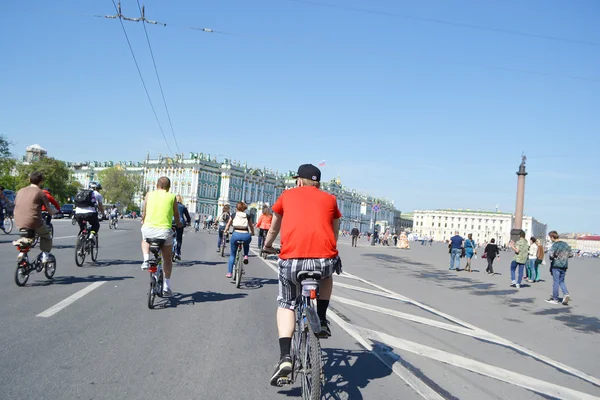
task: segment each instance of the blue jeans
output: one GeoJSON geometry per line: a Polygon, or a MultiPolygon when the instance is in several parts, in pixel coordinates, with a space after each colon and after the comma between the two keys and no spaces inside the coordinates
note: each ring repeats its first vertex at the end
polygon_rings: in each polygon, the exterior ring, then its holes
{"type": "Polygon", "coordinates": [[[523,276],[524,268],[525,264],[523,264],[517,263],[514,259],[511,263],[511,280],[514,284],[515,283],[515,271],[518,265],[519,270],[518,273],[518,281],[516,281],[517,284],[521,284],[521,283],[523,276]]]}
{"type": "Polygon", "coordinates": [[[252,239],[251,235],[249,233],[233,232],[230,239],[231,251],[228,264],[228,273],[232,273],[235,260],[236,252],[237,252],[237,248],[236,241],[244,241],[243,247],[244,255],[247,256],[249,252],[250,243],[252,239]]]}
{"type": "Polygon", "coordinates": [[[552,268],[553,284],[553,299],[558,300],[559,292],[559,285],[564,295],[569,294],[566,286],[564,281],[566,274],[566,270],[558,268],[552,268]]]}
{"type": "Polygon", "coordinates": [[[461,248],[452,248],[451,252],[450,269],[451,270],[455,270],[453,269],[459,270],[460,268],[460,262],[461,248]]]}

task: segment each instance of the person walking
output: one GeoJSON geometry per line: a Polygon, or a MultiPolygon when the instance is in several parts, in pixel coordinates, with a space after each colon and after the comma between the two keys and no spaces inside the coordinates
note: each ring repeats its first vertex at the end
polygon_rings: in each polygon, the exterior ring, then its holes
{"type": "Polygon", "coordinates": [[[176,226],[176,245],[173,251],[175,255],[175,259],[179,261],[181,260],[181,253],[183,237],[184,229],[187,226],[191,223],[191,218],[189,212],[187,208],[183,203],[183,198],[180,194],[176,194],[176,205],[178,209],[179,217],[181,223],[181,227],[174,219],[172,224],[176,226]]]}
{"type": "Polygon", "coordinates": [[[360,232],[356,225],[355,226],[351,231],[352,245],[352,247],[357,247],[357,243],[360,232]]]}
{"type": "Polygon", "coordinates": [[[470,232],[468,235],[468,239],[466,240],[464,244],[465,250],[466,264],[465,271],[472,272],[471,265],[472,259],[476,253],[476,245],[474,241],[473,240],[472,235],[470,232]]]}
{"type": "Polygon", "coordinates": [[[451,237],[449,246],[450,248],[451,259],[450,260],[450,270],[460,271],[460,258],[462,250],[464,239],[460,236],[458,231],[456,231],[455,236],[451,237]]]}
{"type": "Polygon", "coordinates": [[[495,244],[495,240],[493,237],[490,242],[486,246],[484,250],[484,252],[486,256],[488,265],[486,271],[489,275],[494,275],[493,266],[494,259],[498,256],[499,256],[499,249],[497,245],[495,244]]]}
{"type": "Polygon", "coordinates": [[[521,282],[523,278],[523,273],[525,265],[528,259],[528,253],[529,245],[525,237],[526,235],[524,231],[520,231],[520,237],[516,244],[513,242],[510,243],[510,247],[515,253],[514,259],[511,263],[511,287],[516,287],[517,289],[521,287],[521,282]],[[515,280],[515,272],[518,266],[518,280],[515,280]]]}
{"type": "Polygon", "coordinates": [[[570,246],[566,242],[559,240],[559,234],[555,231],[550,231],[549,236],[553,244],[549,252],[549,257],[551,262],[550,271],[553,278],[553,291],[552,296],[545,301],[551,304],[559,304],[559,286],[563,293],[563,297],[562,304],[567,306],[571,298],[565,283],[565,278],[568,267],[568,259],[573,256],[570,246]]]}
{"type": "Polygon", "coordinates": [[[535,282],[536,276],[535,270],[535,266],[537,261],[538,247],[535,237],[530,237],[530,243],[528,252],[527,269],[527,282],[531,283],[535,282]]]}
{"type": "Polygon", "coordinates": [[[537,255],[534,270],[535,268],[534,282],[539,282],[540,280],[539,266],[543,263],[544,259],[544,253],[545,255],[544,247],[539,239],[536,240],[537,250],[537,255]]]}

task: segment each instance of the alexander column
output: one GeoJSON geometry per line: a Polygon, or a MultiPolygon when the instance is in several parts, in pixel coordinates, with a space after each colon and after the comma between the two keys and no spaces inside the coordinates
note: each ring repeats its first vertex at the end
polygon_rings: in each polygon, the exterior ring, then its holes
{"type": "Polygon", "coordinates": [[[526,157],[524,154],[522,157],[522,163],[520,164],[518,172],[516,173],[518,177],[517,192],[516,201],[514,223],[513,228],[511,231],[511,239],[515,242],[519,240],[519,236],[522,231],[523,214],[524,206],[525,178],[527,174],[525,166],[526,161],[526,157]]]}

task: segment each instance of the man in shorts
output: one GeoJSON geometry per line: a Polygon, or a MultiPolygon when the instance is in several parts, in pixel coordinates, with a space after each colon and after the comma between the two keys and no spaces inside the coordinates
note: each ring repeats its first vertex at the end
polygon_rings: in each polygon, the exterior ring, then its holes
{"type": "Polygon", "coordinates": [[[277,252],[272,246],[280,230],[282,244],[279,262],[279,288],[277,318],[280,352],[280,360],[270,381],[275,387],[278,379],[289,375],[293,369],[290,354],[291,340],[295,327],[295,303],[299,293],[299,286],[296,274],[301,271],[318,271],[322,272],[317,303],[317,312],[321,322],[321,338],[332,336],[326,314],[333,287],[332,272],[341,273],[341,261],[338,255],[337,246],[341,215],[335,197],[319,189],[321,176],[320,170],[312,164],[304,164],[299,167],[296,177],[296,188],[284,192],[272,207],[273,215],[271,227],[265,239],[264,250],[271,253],[277,252]]]}
{"type": "Polygon", "coordinates": [[[174,217],[178,228],[183,227],[179,214],[175,195],[169,192],[170,186],[170,182],[169,178],[163,176],[158,179],[157,184],[157,190],[146,193],[142,214],[142,239],[141,246],[144,260],[141,267],[142,270],[147,270],[149,266],[150,250],[150,245],[145,239],[163,239],[165,241],[161,248],[163,263],[164,278],[163,291],[164,296],[170,296],[172,293],[170,282],[172,267],[172,257],[173,235],[172,226],[174,217]]]}

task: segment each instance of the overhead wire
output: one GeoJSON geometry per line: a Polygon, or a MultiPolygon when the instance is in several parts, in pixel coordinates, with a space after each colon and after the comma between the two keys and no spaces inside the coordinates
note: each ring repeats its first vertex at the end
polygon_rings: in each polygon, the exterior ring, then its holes
{"type": "MultiPolygon", "coordinates": [[[[153,64],[161,94],[168,119],[170,126],[172,134],[178,153],[180,153],[180,149],[177,141],[170,114],[167,104],[162,85],[152,48],[147,30],[145,20],[141,20],[147,41],[153,64]]],[[[139,0],[136,0],[140,13],[142,13],[142,8],[141,8],[139,0]]]]}
{"type": "Polygon", "coordinates": [[[174,156],[159,119],[155,108],[150,96],[144,79],[142,74],[136,57],[121,17],[120,12],[114,0],[112,0],[115,9],[119,17],[118,17],[129,48],[137,70],[139,76],[151,107],[157,123],[164,140],[171,156],[174,156]]]}
{"type": "Polygon", "coordinates": [[[541,39],[553,41],[557,41],[588,46],[600,47],[600,43],[596,42],[555,36],[532,33],[512,30],[502,28],[488,27],[480,25],[430,18],[392,12],[370,9],[328,3],[324,3],[311,0],[285,0],[285,1],[310,5],[326,8],[338,9],[376,15],[380,15],[425,22],[451,26],[492,32],[541,39]]]}

